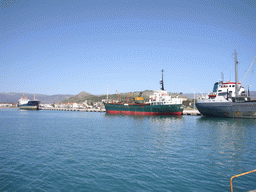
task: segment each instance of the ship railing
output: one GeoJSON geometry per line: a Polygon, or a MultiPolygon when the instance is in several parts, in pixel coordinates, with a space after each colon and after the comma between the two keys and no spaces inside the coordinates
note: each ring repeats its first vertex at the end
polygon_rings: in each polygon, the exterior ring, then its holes
{"type": "Polygon", "coordinates": [[[232,182],[234,178],[238,177],[249,174],[255,172],[256,172],[256,169],[248,172],[247,172],[239,174],[238,175],[232,176],[230,180],[231,192],[233,192],[233,186],[232,182]]]}

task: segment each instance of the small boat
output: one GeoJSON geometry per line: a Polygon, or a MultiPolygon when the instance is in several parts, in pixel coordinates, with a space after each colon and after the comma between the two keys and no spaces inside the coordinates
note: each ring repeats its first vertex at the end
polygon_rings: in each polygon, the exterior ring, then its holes
{"type": "Polygon", "coordinates": [[[25,98],[25,94],[23,94],[23,97],[20,97],[22,98],[18,100],[18,104],[17,105],[20,109],[33,110],[39,110],[39,106],[40,102],[41,101],[35,100],[35,94],[34,96],[34,100],[32,101],[26,97],[25,98]]]}
{"type": "Polygon", "coordinates": [[[149,97],[149,101],[147,102],[146,103],[144,97],[141,97],[141,93],[138,97],[133,97],[133,102],[122,102],[120,101],[116,103],[107,101],[103,101],[104,105],[105,105],[106,113],[111,114],[137,115],[175,115],[179,116],[182,115],[183,109],[182,103],[182,99],[177,97],[174,98],[169,95],[165,89],[164,91],[163,74],[163,69],[162,71],[162,79],[160,82],[161,86],[162,85],[160,90],[156,91],[151,95],[149,97]]]}
{"type": "Polygon", "coordinates": [[[196,104],[197,109],[202,115],[207,116],[225,117],[242,118],[256,118],[256,102],[250,98],[249,90],[245,92],[245,90],[241,83],[238,82],[237,67],[238,62],[237,59],[237,54],[235,50],[235,82],[231,82],[229,81],[225,82],[221,81],[214,83],[213,91],[209,93],[206,97],[199,98],[196,104]]]}

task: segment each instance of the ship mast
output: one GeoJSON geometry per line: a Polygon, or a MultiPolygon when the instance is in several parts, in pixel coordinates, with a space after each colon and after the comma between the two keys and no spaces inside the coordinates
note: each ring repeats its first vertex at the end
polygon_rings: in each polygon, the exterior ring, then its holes
{"type": "Polygon", "coordinates": [[[235,96],[237,99],[238,95],[238,67],[237,64],[238,66],[237,56],[236,49],[235,52],[235,96]]]}
{"type": "Polygon", "coordinates": [[[164,86],[163,77],[163,70],[164,72],[163,68],[161,72],[162,72],[162,80],[160,80],[160,84],[162,85],[161,90],[164,90],[164,86]]]}
{"type": "Polygon", "coordinates": [[[107,87],[107,102],[108,100],[108,93],[109,95],[108,85],[107,87]]]}

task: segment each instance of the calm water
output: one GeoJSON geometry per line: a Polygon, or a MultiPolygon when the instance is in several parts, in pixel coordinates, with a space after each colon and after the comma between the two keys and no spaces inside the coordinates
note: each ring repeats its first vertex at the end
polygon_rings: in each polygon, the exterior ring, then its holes
{"type": "MultiPolygon", "coordinates": [[[[192,116],[176,117],[158,117],[124,116],[107,115],[103,113],[52,111],[23,111],[15,109],[0,109],[0,191],[162,191],[230,191],[230,177],[245,172],[256,169],[256,120],[240,119],[221,119],[192,116]]],[[[256,188],[256,172],[252,174],[234,179],[234,191],[248,191],[256,188]]]]}

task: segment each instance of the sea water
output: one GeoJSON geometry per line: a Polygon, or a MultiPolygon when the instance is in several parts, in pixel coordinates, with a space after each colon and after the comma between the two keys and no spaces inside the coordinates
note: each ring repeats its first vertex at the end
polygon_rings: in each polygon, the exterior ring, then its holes
{"type": "MultiPolygon", "coordinates": [[[[16,109],[0,109],[0,191],[162,191],[230,191],[230,178],[235,175],[256,169],[256,120],[250,119],[210,118],[195,116],[172,117],[168,116],[134,116],[110,115],[95,112],[53,111],[42,110],[38,111],[28,111],[16,109]]],[[[233,179],[234,191],[247,191],[256,189],[256,172],[233,179]]]]}

